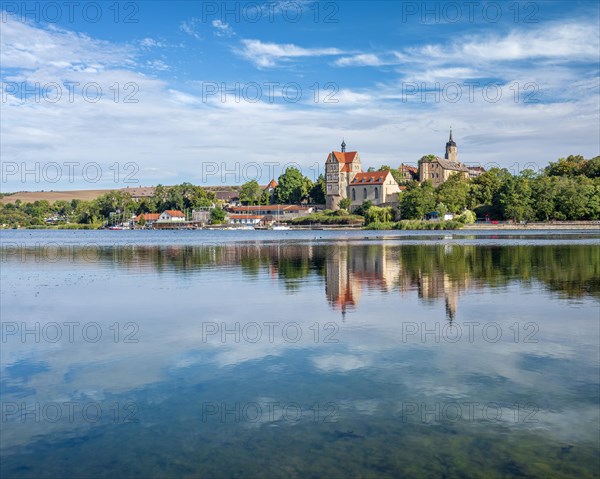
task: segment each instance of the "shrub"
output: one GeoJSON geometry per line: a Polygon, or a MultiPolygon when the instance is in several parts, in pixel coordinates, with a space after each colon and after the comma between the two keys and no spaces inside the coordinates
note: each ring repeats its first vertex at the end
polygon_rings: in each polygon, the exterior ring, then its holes
{"type": "Polygon", "coordinates": [[[464,210],[461,214],[455,217],[455,220],[458,221],[463,224],[471,224],[475,223],[476,217],[475,213],[473,211],[469,210],[464,210]]]}

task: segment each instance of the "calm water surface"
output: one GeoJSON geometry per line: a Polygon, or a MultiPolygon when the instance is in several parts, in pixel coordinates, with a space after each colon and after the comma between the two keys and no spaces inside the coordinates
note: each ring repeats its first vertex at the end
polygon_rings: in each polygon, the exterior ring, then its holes
{"type": "Polygon", "coordinates": [[[277,232],[196,231],[192,232],[3,231],[1,268],[0,473],[1,478],[342,478],[455,477],[478,478],[535,477],[599,477],[600,234],[596,232],[525,232],[483,233],[281,231],[277,232]]]}

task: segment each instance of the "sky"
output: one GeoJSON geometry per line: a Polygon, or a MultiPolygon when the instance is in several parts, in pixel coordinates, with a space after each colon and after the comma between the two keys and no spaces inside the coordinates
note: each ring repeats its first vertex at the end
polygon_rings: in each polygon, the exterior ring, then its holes
{"type": "Polygon", "coordinates": [[[560,157],[578,153],[589,159],[600,153],[600,1],[487,2],[483,1],[430,2],[294,1],[263,2],[2,2],[0,29],[0,143],[2,192],[115,188],[189,182],[200,185],[241,184],[254,178],[263,185],[294,165],[314,181],[323,170],[326,157],[345,140],[348,151],[358,151],[364,168],[415,163],[425,154],[443,155],[451,126],[461,160],[467,165],[502,166],[516,174],[527,168],[538,170],[560,157]]]}

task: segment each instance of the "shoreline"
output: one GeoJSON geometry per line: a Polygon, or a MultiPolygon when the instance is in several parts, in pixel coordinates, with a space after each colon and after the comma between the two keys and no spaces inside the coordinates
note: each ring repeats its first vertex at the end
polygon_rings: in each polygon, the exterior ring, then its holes
{"type": "MultiPolygon", "coordinates": [[[[482,231],[517,231],[554,230],[559,231],[596,230],[600,233],[600,222],[562,222],[560,223],[540,223],[518,224],[470,224],[458,229],[418,229],[410,230],[386,229],[381,229],[376,231],[412,231],[451,232],[482,231]]],[[[361,226],[350,227],[346,225],[335,226],[333,225],[309,225],[305,226],[290,226],[289,230],[284,231],[351,231],[370,230],[361,226]]],[[[166,231],[198,231],[207,230],[230,231],[241,231],[245,228],[213,227],[206,228],[171,228],[123,230],[124,231],[159,231],[163,229],[166,231]]],[[[19,230],[40,231],[63,230],[80,231],[78,230],[97,231],[109,231],[104,228],[72,228],[50,227],[42,228],[31,227],[27,228],[0,228],[1,231],[19,230]]],[[[258,229],[257,231],[274,231],[268,230],[258,229]]]]}
{"type": "Polygon", "coordinates": [[[479,230],[483,231],[494,230],[595,230],[600,230],[600,222],[557,222],[553,223],[540,223],[518,224],[475,224],[467,225],[461,230],[479,230]]]}

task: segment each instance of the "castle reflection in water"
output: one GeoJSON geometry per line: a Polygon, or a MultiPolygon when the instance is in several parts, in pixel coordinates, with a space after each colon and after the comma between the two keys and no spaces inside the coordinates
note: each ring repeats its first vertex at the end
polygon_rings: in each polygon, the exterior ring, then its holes
{"type": "Polygon", "coordinates": [[[460,295],[468,290],[482,289],[487,286],[501,287],[515,281],[525,284],[535,281],[565,297],[600,296],[600,283],[597,278],[600,270],[600,251],[588,245],[474,245],[436,241],[430,242],[360,241],[304,241],[285,242],[275,241],[156,246],[130,245],[106,247],[71,247],[65,251],[52,251],[52,247],[45,247],[42,252],[34,248],[6,256],[5,261],[30,262],[32,267],[38,267],[46,255],[52,260],[48,263],[96,263],[98,267],[125,269],[134,274],[152,271],[164,274],[202,275],[203,271],[240,272],[248,280],[273,280],[292,294],[317,280],[324,282],[327,301],[332,308],[343,313],[360,309],[361,297],[370,290],[389,294],[417,294],[420,301],[432,304],[444,301],[447,319],[451,321],[457,316],[460,295]]]}
{"type": "MultiPolygon", "coordinates": [[[[376,289],[382,292],[390,292],[397,290],[402,294],[416,290],[420,299],[426,302],[445,301],[446,318],[452,322],[456,315],[459,295],[464,290],[482,286],[482,282],[474,282],[467,276],[451,278],[447,272],[438,268],[428,269],[403,267],[402,252],[397,246],[390,246],[385,245],[356,247],[338,246],[328,252],[326,266],[326,295],[331,306],[341,311],[344,316],[347,311],[358,308],[363,289],[376,289]]],[[[451,254],[451,250],[446,246],[445,253],[451,254]]]]}

